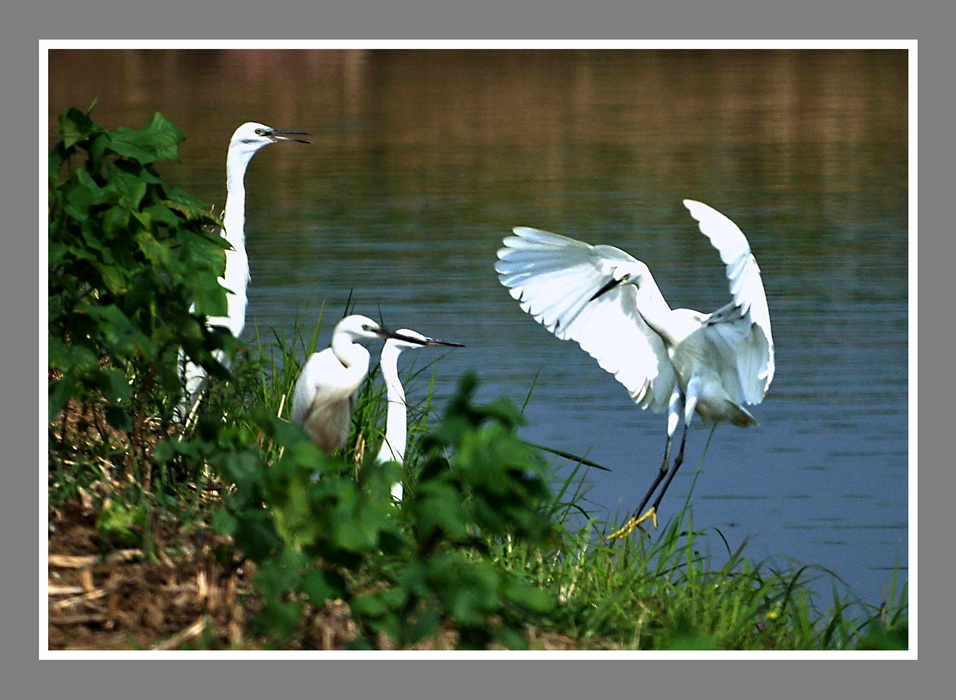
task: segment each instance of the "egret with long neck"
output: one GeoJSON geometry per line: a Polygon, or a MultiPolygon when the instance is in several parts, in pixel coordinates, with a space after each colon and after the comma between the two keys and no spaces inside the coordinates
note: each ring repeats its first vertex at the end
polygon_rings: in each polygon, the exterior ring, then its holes
{"type": "MultiPolygon", "coordinates": [[[[397,336],[386,340],[381,354],[380,365],[386,386],[387,406],[385,437],[377,456],[377,461],[384,462],[393,461],[403,465],[407,443],[407,408],[405,392],[398,374],[397,363],[402,350],[436,346],[457,347],[465,347],[458,343],[439,340],[427,337],[411,329],[401,329],[396,332],[397,336]]],[[[392,498],[397,501],[402,499],[404,492],[402,482],[396,482],[391,489],[392,498]]]]}
{"type": "MultiPolygon", "coordinates": [[[[229,143],[226,162],[226,199],[221,234],[230,245],[225,254],[225,271],[219,282],[227,290],[227,315],[208,318],[208,325],[226,327],[234,337],[239,337],[244,327],[248,301],[247,290],[250,279],[249,263],[245,245],[245,198],[244,175],[254,154],[263,147],[274,143],[285,142],[312,143],[296,136],[311,135],[307,132],[277,129],[255,122],[247,122],[236,129],[229,143]]],[[[184,422],[197,405],[206,385],[207,375],[202,367],[186,359],[185,354],[180,351],[180,364],[184,390],[183,397],[177,409],[178,418],[184,422]]],[[[214,351],[214,356],[220,363],[227,364],[227,357],[220,351],[214,351]]]]}

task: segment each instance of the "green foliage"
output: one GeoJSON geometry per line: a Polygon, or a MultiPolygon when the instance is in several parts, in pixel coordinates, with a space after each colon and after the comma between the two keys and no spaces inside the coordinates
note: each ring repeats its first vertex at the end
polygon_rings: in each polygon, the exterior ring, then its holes
{"type": "Polygon", "coordinates": [[[134,506],[126,503],[116,502],[107,502],[101,509],[97,518],[97,529],[104,543],[114,547],[142,547],[144,543],[144,535],[148,527],[148,518],[145,505],[141,503],[134,506]]]}
{"type": "Polygon", "coordinates": [[[397,465],[366,460],[355,478],[354,466],[318,451],[298,427],[264,413],[255,420],[279,456],[267,466],[253,449],[206,455],[235,487],[217,524],[260,569],[255,584],[266,601],[257,624],[279,644],[289,640],[306,602],[319,609],[331,599],[344,599],[360,632],[354,646],[373,649],[384,637],[403,647],[437,635],[443,628],[455,629],[461,648],[485,648],[495,643],[509,647],[527,646],[523,625],[528,613],[547,612],[555,604],[551,596],[524,578],[502,570],[488,557],[488,542],[503,538],[533,547],[549,546],[554,526],[545,510],[550,498],[541,457],[514,436],[519,414],[510,405],[475,406],[472,401],[476,380],[465,377],[440,427],[425,438],[420,477],[401,504],[392,503],[388,487],[398,476],[397,465]]]}
{"type": "Polygon", "coordinates": [[[225,292],[216,279],[223,273],[225,242],[213,227],[219,223],[204,203],[160,180],[153,163],[177,158],[177,147],[185,135],[159,113],[144,128],[108,130],[96,125],[88,114],[72,108],[59,118],[61,138],[49,153],[48,309],[49,313],[49,420],[57,419],[71,401],[101,419],[106,428],[130,434],[129,444],[138,445],[144,417],[155,411],[168,420],[173,400],[150,401],[156,397],[177,397],[180,391],[176,357],[180,347],[218,376],[226,376],[210,351],[227,345],[228,334],[210,332],[203,317],[226,312],[225,292]]]}

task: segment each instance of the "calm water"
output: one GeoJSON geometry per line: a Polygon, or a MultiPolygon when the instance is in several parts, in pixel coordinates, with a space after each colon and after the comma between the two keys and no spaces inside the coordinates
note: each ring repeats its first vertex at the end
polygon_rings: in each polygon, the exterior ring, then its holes
{"type": "MultiPolygon", "coordinates": [[[[558,341],[518,309],[494,274],[495,250],[513,225],[529,225],[623,248],[648,263],[670,304],[710,311],[726,303],[729,294],[719,259],[680,204],[687,197],[707,202],[735,220],[748,236],[764,275],[777,350],[777,373],[765,402],[753,410],[761,426],[744,430],[722,424],[713,436],[693,496],[695,526],[719,528],[735,547],[747,538],[751,557],[819,564],[834,570],[867,602],[879,604],[896,561],[907,563],[908,366],[907,65],[903,52],[419,51],[58,51],[50,55],[50,116],[97,101],[97,123],[138,127],[160,110],[188,134],[180,164],[163,165],[163,173],[209,202],[222,203],[224,148],[233,129],[246,119],[315,132],[314,146],[276,145],[256,155],[247,176],[247,233],[252,269],[249,323],[290,332],[296,321],[310,328],[321,311],[337,319],[351,293],[356,311],[468,345],[443,356],[438,366],[439,397],[446,397],[463,371],[478,372],[483,400],[504,395],[521,404],[532,385],[525,438],[586,456],[614,470],[589,476],[589,498],[596,515],[617,521],[636,506],[661,462],[666,417],[636,409],[624,390],[575,345],[558,341]]],[[[664,500],[663,518],[673,515],[687,495],[710,429],[698,426],[688,441],[688,460],[664,500]]],[[[423,365],[427,350],[404,364],[423,365]]],[[[713,554],[721,552],[720,538],[710,537],[713,554]]],[[[327,344],[331,319],[319,340],[327,344]]]]}

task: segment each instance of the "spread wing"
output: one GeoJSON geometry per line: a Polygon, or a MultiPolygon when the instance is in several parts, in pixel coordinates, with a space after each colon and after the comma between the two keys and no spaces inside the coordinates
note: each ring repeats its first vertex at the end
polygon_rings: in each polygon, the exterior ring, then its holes
{"type": "Polygon", "coordinates": [[[595,246],[560,235],[526,227],[517,227],[513,235],[505,238],[495,268],[502,283],[525,311],[561,340],[573,340],[626,388],[634,401],[642,407],[665,411],[677,379],[662,340],[645,322],[637,308],[635,286],[621,284],[592,302],[591,297],[611,278],[613,265],[622,262],[635,262],[633,257],[612,246],[595,246]]]}
{"type": "Polygon", "coordinates": [[[726,386],[735,400],[755,404],[762,400],[772,380],[775,371],[774,352],[768,305],[759,268],[745,236],[733,221],[709,206],[692,200],[684,200],[684,204],[699,223],[700,230],[717,250],[726,267],[732,302],[712,313],[702,330],[727,364],[724,376],[735,375],[734,380],[726,386]]]}

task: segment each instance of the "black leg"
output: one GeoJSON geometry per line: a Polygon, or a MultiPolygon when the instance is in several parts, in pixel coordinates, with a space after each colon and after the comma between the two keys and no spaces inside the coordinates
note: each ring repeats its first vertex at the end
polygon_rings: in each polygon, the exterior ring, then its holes
{"type": "Polygon", "coordinates": [[[686,422],[685,423],[680,446],[673,467],[670,471],[669,475],[653,505],[653,510],[657,510],[665,493],[682,463],[684,458],[684,451],[688,430],[688,426],[686,422]]]}
{"type": "MultiPolygon", "coordinates": [[[[669,470],[670,454],[672,443],[672,436],[668,434],[664,456],[661,466],[657,475],[651,486],[630,518],[635,519],[639,518],[643,513],[645,508],[651,497],[667,474],[669,470]]],[[[681,453],[683,450],[683,441],[681,447],[681,453]]]]}

